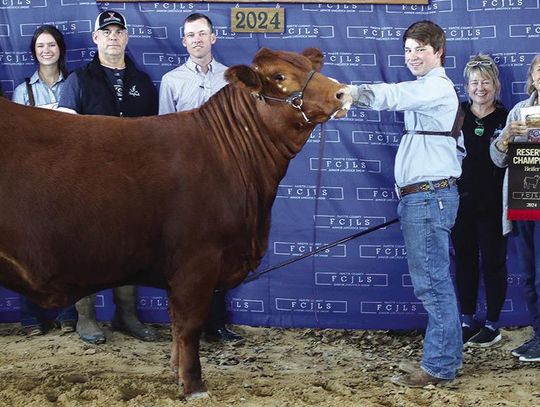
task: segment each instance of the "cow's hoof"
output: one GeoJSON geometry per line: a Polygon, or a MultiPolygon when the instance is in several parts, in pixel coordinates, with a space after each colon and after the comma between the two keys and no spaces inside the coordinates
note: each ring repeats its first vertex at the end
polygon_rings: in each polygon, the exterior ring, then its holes
{"type": "Polygon", "coordinates": [[[206,391],[203,391],[199,392],[195,392],[185,396],[186,401],[191,401],[200,399],[209,398],[210,396],[208,392],[206,391]]]}

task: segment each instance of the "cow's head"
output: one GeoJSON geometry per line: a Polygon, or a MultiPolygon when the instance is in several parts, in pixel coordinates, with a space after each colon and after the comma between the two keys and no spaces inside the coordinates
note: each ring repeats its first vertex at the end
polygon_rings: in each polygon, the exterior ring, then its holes
{"type": "Polygon", "coordinates": [[[317,72],[322,68],[323,55],[317,48],[308,48],[301,54],[285,51],[274,51],[263,47],[255,56],[251,67],[244,65],[231,66],[225,73],[226,80],[232,85],[248,89],[255,96],[262,101],[275,104],[284,103],[295,109],[297,114],[302,117],[305,122],[312,123],[321,123],[333,117],[344,117],[351,104],[352,100],[350,94],[343,85],[317,72]]]}

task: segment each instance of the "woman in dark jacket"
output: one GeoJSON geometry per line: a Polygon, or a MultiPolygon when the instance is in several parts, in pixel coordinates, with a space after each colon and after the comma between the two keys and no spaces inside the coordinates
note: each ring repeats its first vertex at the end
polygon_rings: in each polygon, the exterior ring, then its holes
{"type": "Polygon", "coordinates": [[[498,100],[501,85],[497,66],[491,57],[480,54],[471,58],[464,69],[465,86],[470,100],[461,104],[465,114],[463,132],[467,154],[462,165],[462,175],[458,183],[460,195],[460,204],[455,225],[452,231],[452,238],[456,257],[456,278],[458,295],[462,316],[463,343],[467,346],[476,347],[488,347],[500,341],[502,337],[499,328],[499,317],[506,297],[507,281],[506,256],[506,240],[501,231],[503,170],[493,164],[489,152],[490,143],[504,127],[509,112],[498,100]],[[480,274],[483,275],[487,308],[486,320],[483,324],[476,320],[480,274]]]}

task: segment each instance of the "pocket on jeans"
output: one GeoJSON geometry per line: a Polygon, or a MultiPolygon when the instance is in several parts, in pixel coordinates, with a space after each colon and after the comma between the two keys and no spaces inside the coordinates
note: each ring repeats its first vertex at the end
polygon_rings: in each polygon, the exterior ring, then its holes
{"type": "Polygon", "coordinates": [[[459,197],[457,196],[444,194],[439,198],[441,201],[444,209],[441,210],[441,221],[444,225],[450,229],[454,226],[459,206],[459,197]]]}
{"type": "Polygon", "coordinates": [[[412,194],[404,198],[399,202],[398,209],[398,213],[401,223],[424,223],[430,219],[429,206],[429,201],[421,194],[412,194]]]}

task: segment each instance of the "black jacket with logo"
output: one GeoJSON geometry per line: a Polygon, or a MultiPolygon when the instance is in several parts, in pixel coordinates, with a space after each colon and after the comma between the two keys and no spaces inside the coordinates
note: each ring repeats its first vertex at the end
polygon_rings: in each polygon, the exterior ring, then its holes
{"type": "Polygon", "coordinates": [[[123,101],[119,103],[113,86],[108,78],[106,73],[99,61],[97,53],[93,60],[85,66],[73,72],[77,77],[80,89],[80,108],[76,112],[80,114],[134,117],[157,115],[158,111],[158,98],[156,88],[147,74],[137,69],[129,57],[125,56],[126,68],[123,79],[123,101]]]}

